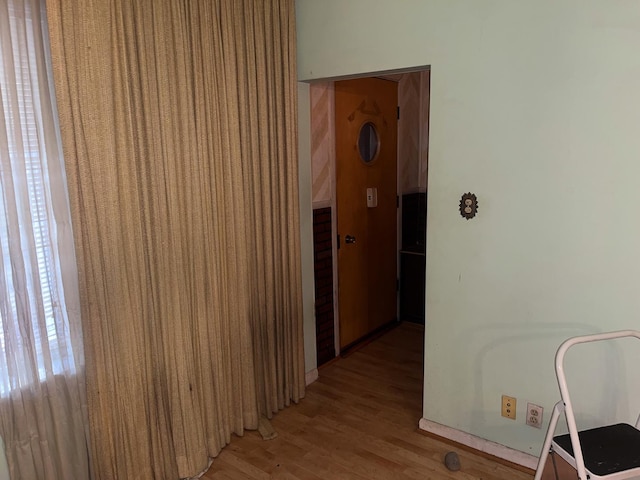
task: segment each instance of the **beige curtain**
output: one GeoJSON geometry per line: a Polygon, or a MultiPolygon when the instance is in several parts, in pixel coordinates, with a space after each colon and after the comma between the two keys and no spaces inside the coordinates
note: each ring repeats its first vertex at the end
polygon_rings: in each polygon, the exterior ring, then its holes
{"type": "Polygon", "coordinates": [[[83,350],[75,256],[62,152],[57,128],[44,5],[42,0],[0,0],[0,434],[4,441],[10,477],[14,480],[45,480],[88,479],[89,471],[83,350]]]}
{"type": "Polygon", "coordinates": [[[295,49],[293,0],[47,0],[55,80],[75,231],[86,354],[88,397],[95,479],[170,479],[198,475],[234,434],[257,427],[260,415],[268,416],[304,395],[298,222],[295,95],[295,49]]]}

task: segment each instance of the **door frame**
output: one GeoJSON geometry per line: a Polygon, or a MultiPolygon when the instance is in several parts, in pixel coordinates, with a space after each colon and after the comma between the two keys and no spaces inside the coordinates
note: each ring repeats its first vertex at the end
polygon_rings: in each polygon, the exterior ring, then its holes
{"type": "MultiPolygon", "coordinates": [[[[334,339],[335,357],[341,356],[340,337],[340,321],[339,317],[338,292],[339,288],[338,281],[337,222],[336,173],[335,132],[331,132],[332,143],[329,170],[331,181],[329,202],[318,202],[312,205],[312,209],[330,206],[332,214],[332,253],[333,289],[334,339]]],[[[378,77],[391,80],[397,77],[394,81],[398,82],[402,74],[423,72],[431,69],[431,65],[423,65],[389,70],[349,74],[310,81],[309,85],[332,83],[330,99],[330,115],[335,115],[335,96],[333,85],[335,81],[363,78],[378,77]]],[[[397,155],[397,180],[396,190],[400,203],[396,213],[396,260],[397,268],[396,277],[400,279],[400,254],[402,226],[401,221],[402,206],[400,166],[400,159],[397,155]]],[[[400,299],[397,291],[396,313],[398,319],[400,312],[400,299]]],[[[308,127],[312,128],[311,118],[308,127]]],[[[425,312],[425,325],[426,323],[426,310],[425,312]]],[[[399,148],[399,140],[396,148],[399,148]]],[[[311,156],[307,159],[311,162],[311,156]]],[[[314,317],[314,328],[316,323],[314,317]]]]}

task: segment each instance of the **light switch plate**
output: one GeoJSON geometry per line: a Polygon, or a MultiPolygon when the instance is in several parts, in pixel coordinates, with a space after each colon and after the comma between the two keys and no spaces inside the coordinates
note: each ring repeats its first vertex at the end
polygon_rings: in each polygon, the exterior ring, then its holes
{"type": "Polygon", "coordinates": [[[506,395],[502,395],[502,405],[501,412],[502,416],[511,419],[516,420],[516,409],[517,401],[515,397],[511,397],[506,395]]]}
{"type": "Polygon", "coordinates": [[[373,187],[374,188],[367,188],[366,194],[367,196],[367,207],[369,208],[373,208],[377,207],[378,203],[377,194],[377,188],[373,187]]]}

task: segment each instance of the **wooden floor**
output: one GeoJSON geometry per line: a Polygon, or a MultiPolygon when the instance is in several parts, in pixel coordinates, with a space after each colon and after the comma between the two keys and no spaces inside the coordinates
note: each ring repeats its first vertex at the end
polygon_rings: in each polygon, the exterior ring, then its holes
{"type": "Polygon", "coordinates": [[[247,432],[244,437],[234,439],[213,462],[212,466],[202,479],[265,479],[269,478],[326,480],[341,479],[369,480],[386,479],[531,480],[532,476],[416,432],[422,408],[422,345],[423,329],[413,324],[402,324],[382,337],[345,358],[320,369],[320,379],[307,388],[306,397],[301,402],[278,413],[271,422],[279,437],[265,442],[257,432],[247,432]],[[449,472],[443,464],[444,455],[454,449],[459,455],[463,469],[457,472],[449,472]]]}

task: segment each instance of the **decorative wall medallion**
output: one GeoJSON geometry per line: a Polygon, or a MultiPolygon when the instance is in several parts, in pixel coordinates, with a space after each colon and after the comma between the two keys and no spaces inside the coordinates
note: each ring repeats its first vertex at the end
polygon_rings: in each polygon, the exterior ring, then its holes
{"type": "Polygon", "coordinates": [[[460,215],[468,220],[475,217],[477,213],[478,209],[478,203],[476,195],[471,193],[466,193],[462,195],[460,203],[460,215]]]}

